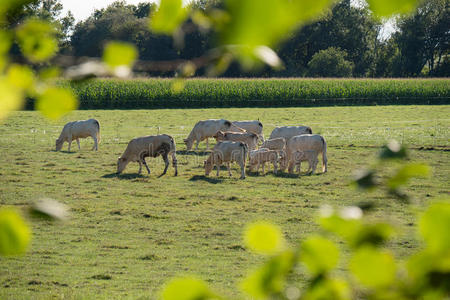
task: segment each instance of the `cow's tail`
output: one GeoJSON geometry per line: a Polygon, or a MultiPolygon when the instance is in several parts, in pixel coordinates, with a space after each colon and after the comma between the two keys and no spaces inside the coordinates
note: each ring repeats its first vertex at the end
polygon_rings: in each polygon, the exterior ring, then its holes
{"type": "Polygon", "coordinates": [[[327,144],[325,140],[321,135],[320,137],[323,143],[322,160],[323,167],[323,171],[324,173],[327,172],[327,144]]]}
{"type": "Polygon", "coordinates": [[[175,172],[174,176],[177,176],[178,174],[177,166],[176,149],[176,145],[174,140],[173,137],[169,136],[170,138],[170,150],[172,157],[172,163],[174,170],[175,168],[175,172]]]}
{"type": "Polygon", "coordinates": [[[97,126],[98,127],[97,134],[97,143],[99,144],[101,140],[100,129],[100,125],[98,121],[99,120],[95,120],[95,122],[94,122],[97,126]]]}

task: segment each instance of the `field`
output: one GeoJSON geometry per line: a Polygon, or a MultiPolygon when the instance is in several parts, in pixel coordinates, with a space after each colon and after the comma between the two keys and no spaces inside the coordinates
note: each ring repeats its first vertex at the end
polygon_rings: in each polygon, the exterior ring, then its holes
{"type": "MultiPolygon", "coordinates": [[[[126,110],[89,110],[75,111],[56,123],[52,123],[33,111],[16,112],[0,128],[0,148],[3,158],[0,167],[0,206],[14,206],[26,215],[26,207],[35,200],[44,197],[53,198],[70,206],[71,219],[64,224],[28,219],[33,232],[32,245],[25,256],[0,258],[0,299],[48,299],[52,297],[70,299],[155,299],[165,282],[174,276],[189,274],[206,280],[217,291],[226,295],[231,299],[244,298],[238,288],[241,277],[263,260],[244,248],[241,236],[246,224],[255,220],[268,220],[281,226],[290,244],[296,243],[318,229],[315,220],[321,205],[328,204],[338,207],[373,199],[377,205],[370,218],[386,220],[396,226],[398,233],[388,245],[399,259],[422,246],[416,235],[415,215],[431,202],[449,195],[450,169],[449,143],[450,106],[410,106],[333,107],[311,108],[261,108],[126,110]],[[329,173],[310,176],[260,175],[251,174],[244,180],[239,180],[238,169],[234,164],[232,179],[223,171],[220,178],[203,176],[204,142],[199,152],[186,152],[182,142],[197,120],[209,118],[258,119],[263,123],[265,137],[278,125],[305,124],[324,136],[328,144],[329,173]],[[372,163],[381,145],[393,137],[409,146],[412,161],[428,163],[432,168],[432,178],[411,180],[406,191],[413,196],[414,204],[409,206],[386,196],[383,192],[362,193],[348,186],[354,171],[372,163]],[[179,176],[174,178],[172,166],[164,177],[158,178],[164,167],[161,158],[147,159],[152,175],[137,175],[138,164],[130,164],[121,176],[115,176],[117,158],[132,137],[159,133],[172,134],[178,145],[179,176]],[[81,140],[81,152],[73,142],[70,154],[65,143],[62,152],[54,152],[55,141],[63,125],[69,120],[95,118],[100,121],[102,138],[98,152],[91,151],[93,140],[81,140]]],[[[308,279],[300,274],[294,275],[301,285],[308,279]]],[[[342,245],[342,257],[346,260],[347,250],[342,245]]]]}
{"type": "MultiPolygon", "coordinates": [[[[256,107],[316,106],[356,105],[443,104],[450,104],[450,79],[319,79],[311,79],[305,78],[295,79],[190,79],[183,81],[160,78],[126,80],[100,79],[77,83],[70,83],[62,80],[59,84],[70,86],[79,98],[81,109],[111,109],[118,108],[122,109],[151,108],[173,108],[256,107]]],[[[30,101],[28,108],[34,107],[30,101]]]]}

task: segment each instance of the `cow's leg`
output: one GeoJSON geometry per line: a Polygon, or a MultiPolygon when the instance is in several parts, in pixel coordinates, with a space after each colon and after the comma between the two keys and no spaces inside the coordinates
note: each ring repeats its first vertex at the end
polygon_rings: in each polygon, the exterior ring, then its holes
{"type": "Polygon", "coordinates": [[[274,173],[275,174],[277,174],[277,162],[275,161],[273,161],[274,173]]]}
{"type": "Polygon", "coordinates": [[[265,162],[262,162],[262,173],[264,176],[265,172],[265,162]]]}
{"type": "Polygon", "coordinates": [[[219,176],[220,164],[218,163],[216,163],[216,169],[217,171],[216,174],[218,178],[219,176]]]}
{"type": "Polygon", "coordinates": [[[96,150],[97,152],[98,148],[98,141],[96,136],[92,136],[92,137],[94,141],[94,145],[92,149],[92,150],[96,150]]]}
{"type": "Polygon", "coordinates": [[[207,137],[206,139],[206,150],[210,149],[209,148],[209,142],[207,137]]]}
{"type": "Polygon", "coordinates": [[[245,160],[244,160],[239,163],[241,170],[241,175],[240,179],[245,179],[245,160]]]}
{"type": "Polygon", "coordinates": [[[78,146],[79,151],[80,149],[81,151],[79,139],[77,137],[76,141],[78,146]]]}
{"type": "Polygon", "coordinates": [[[162,172],[161,176],[166,174],[169,164],[168,156],[167,153],[163,153],[162,156],[165,163],[165,167],[163,173],[162,172]]]}
{"type": "Polygon", "coordinates": [[[172,164],[175,170],[175,175],[173,176],[177,176],[178,173],[177,168],[177,162],[175,150],[172,154],[172,164]]]}
{"type": "Polygon", "coordinates": [[[295,162],[294,160],[290,160],[288,164],[288,171],[291,175],[293,172],[295,162]]]}
{"type": "Polygon", "coordinates": [[[227,168],[229,176],[231,177],[232,176],[230,166],[230,162],[227,163],[227,168]]]}
{"type": "Polygon", "coordinates": [[[198,148],[200,140],[196,140],[196,145],[195,150],[198,150],[198,148]]]}
{"type": "Polygon", "coordinates": [[[139,163],[139,167],[138,174],[140,175],[142,171],[142,164],[140,159],[138,162],[139,163]]]}
{"type": "Polygon", "coordinates": [[[145,157],[142,157],[142,162],[146,168],[148,172],[149,175],[151,173],[149,168],[146,162],[145,157]]]}

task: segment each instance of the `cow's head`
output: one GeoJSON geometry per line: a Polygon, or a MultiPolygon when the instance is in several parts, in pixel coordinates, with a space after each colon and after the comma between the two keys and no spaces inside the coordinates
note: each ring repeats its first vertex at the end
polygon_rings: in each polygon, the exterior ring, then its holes
{"type": "Polygon", "coordinates": [[[129,162],[129,160],[125,157],[119,157],[117,163],[117,174],[121,174],[126,167],[129,162]]]}
{"type": "Polygon", "coordinates": [[[56,143],[56,151],[60,151],[62,148],[64,141],[64,140],[59,138],[57,139],[55,145],[56,143]]]}
{"type": "Polygon", "coordinates": [[[193,141],[194,140],[189,139],[185,139],[183,140],[187,148],[187,151],[190,151],[192,149],[193,141]]]}
{"type": "Polygon", "coordinates": [[[287,167],[288,163],[288,159],[285,151],[280,151],[279,153],[278,162],[280,166],[280,170],[284,172],[287,167]]]}
{"type": "Polygon", "coordinates": [[[205,172],[205,176],[208,176],[211,171],[213,167],[213,165],[212,161],[208,159],[209,160],[205,160],[204,163],[205,172]]]}
{"type": "Polygon", "coordinates": [[[223,141],[225,138],[225,133],[223,131],[219,131],[214,135],[213,136],[216,140],[217,141],[223,141]]]}

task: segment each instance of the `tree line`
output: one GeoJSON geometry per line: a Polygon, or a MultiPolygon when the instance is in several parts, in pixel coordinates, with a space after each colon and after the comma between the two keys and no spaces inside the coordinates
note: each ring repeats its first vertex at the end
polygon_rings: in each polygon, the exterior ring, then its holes
{"type": "MultiPolygon", "coordinates": [[[[448,0],[424,0],[412,14],[397,17],[395,21],[395,31],[389,36],[383,36],[383,21],[375,19],[364,1],[340,0],[319,19],[307,24],[291,35],[275,50],[283,61],[283,68],[273,69],[265,66],[249,72],[242,70],[238,63],[232,63],[221,76],[228,77],[422,77],[448,77],[450,72],[449,51],[450,19],[450,8],[448,0]]],[[[117,1],[103,9],[95,10],[88,18],[77,23],[70,12],[66,16],[62,16],[62,5],[59,0],[39,0],[10,15],[6,26],[13,26],[20,23],[25,17],[36,16],[52,22],[58,32],[61,54],[79,57],[101,57],[104,45],[111,40],[125,41],[134,44],[137,48],[140,61],[172,61],[181,59],[188,60],[204,57],[215,47],[214,29],[205,28],[194,22],[195,14],[187,19],[181,28],[183,34],[171,36],[159,35],[151,32],[148,25],[152,20],[152,14],[157,8],[156,4],[148,2],[130,5],[123,1],[117,1]]],[[[222,0],[197,0],[190,5],[200,12],[218,10],[224,5],[222,0]]],[[[175,71],[147,70],[141,75],[154,76],[173,76],[175,71]]],[[[203,67],[196,71],[196,76],[203,76],[206,71],[203,67]]],[[[17,46],[11,50],[19,53],[17,46]]]]}

